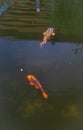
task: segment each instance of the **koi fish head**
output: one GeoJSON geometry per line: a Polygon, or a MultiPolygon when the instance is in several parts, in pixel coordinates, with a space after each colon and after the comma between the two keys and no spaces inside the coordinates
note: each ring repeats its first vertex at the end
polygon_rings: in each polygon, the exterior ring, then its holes
{"type": "Polygon", "coordinates": [[[45,36],[49,38],[51,35],[55,35],[55,31],[54,28],[49,28],[42,34],[45,36]]]}
{"type": "Polygon", "coordinates": [[[32,76],[31,75],[27,75],[27,79],[30,80],[31,80],[32,76]]]}
{"type": "Polygon", "coordinates": [[[32,80],[32,75],[27,75],[27,79],[29,80],[29,83],[31,86],[34,85],[32,81],[33,79],[32,80]]]}
{"type": "Polygon", "coordinates": [[[28,78],[29,82],[30,85],[35,87],[35,89],[39,89],[40,88],[40,84],[36,78],[32,75],[27,75],[27,80],[28,78]]]}
{"type": "Polygon", "coordinates": [[[32,84],[33,86],[33,80],[35,80],[35,77],[32,75],[27,75],[27,79],[29,80],[31,86],[32,84]]]}

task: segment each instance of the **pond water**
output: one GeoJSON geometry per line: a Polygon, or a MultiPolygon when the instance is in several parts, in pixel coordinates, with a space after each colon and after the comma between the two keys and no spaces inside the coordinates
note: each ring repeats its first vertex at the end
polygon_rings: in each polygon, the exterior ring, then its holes
{"type": "Polygon", "coordinates": [[[46,5],[41,6],[41,10],[40,13],[38,13],[36,12],[36,8],[34,4],[22,4],[18,6],[13,6],[6,11],[3,16],[0,17],[0,37],[8,38],[19,39],[41,39],[42,37],[42,35],[41,35],[43,32],[44,31],[50,26],[50,22],[49,18],[51,18],[50,13],[50,5],[46,6],[46,5]]]}
{"type": "MultiPolygon", "coordinates": [[[[83,128],[83,71],[83,44],[81,43],[79,44],[71,42],[57,42],[56,40],[54,45],[48,42],[44,47],[40,48],[40,44],[41,40],[40,35],[37,34],[43,30],[45,28],[49,25],[46,24],[41,28],[39,23],[39,27],[37,27],[42,29],[40,30],[36,30],[36,25],[33,25],[34,29],[28,26],[29,30],[27,31],[26,26],[16,25],[13,17],[11,14],[12,20],[11,24],[16,26],[11,26],[14,30],[13,31],[8,31],[10,30],[9,22],[6,21],[8,17],[9,13],[7,11],[2,18],[5,19],[2,23],[4,28],[1,28],[2,33],[0,41],[0,124],[0,129],[3,130],[56,130],[82,130],[83,128]],[[40,91],[36,90],[30,86],[28,81],[26,77],[28,74],[32,74],[36,76],[48,94],[48,99],[44,99],[40,91]],[[17,28],[22,29],[21,32],[17,32],[17,28]],[[23,28],[26,29],[27,33],[25,32],[22,32],[23,28]],[[23,33],[27,35],[21,39],[23,33]],[[36,34],[34,30],[38,32],[36,34]],[[8,35],[6,31],[9,32],[8,35]],[[28,35],[30,30],[30,35],[28,35]],[[15,28],[16,27],[16,31],[15,28]]],[[[1,25],[1,18],[0,20],[0,27],[1,25]]],[[[27,13],[24,17],[28,18],[26,17],[27,13]]],[[[49,24],[46,20],[44,23],[46,22],[49,24]]],[[[21,18],[20,13],[19,16],[21,18]]],[[[11,12],[11,10],[8,11],[11,12]]],[[[41,25],[42,27],[42,22],[41,25]]]]}
{"type": "Polygon", "coordinates": [[[1,39],[0,42],[0,60],[1,58],[0,67],[0,114],[1,126],[2,130],[21,129],[30,129],[32,130],[37,129],[41,130],[43,129],[47,130],[62,129],[68,130],[69,129],[74,129],[78,130],[78,128],[82,129],[83,111],[83,104],[82,100],[83,96],[83,55],[83,47],[80,43],[80,45],[69,43],[56,42],[54,46],[52,46],[50,42],[46,43],[48,44],[42,48],[40,48],[39,41],[5,40],[1,39]],[[43,98],[41,93],[30,86],[26,78],[27,74],[31,74],[35,75],[42,85],[46,91],[48,93],[49,97],[47,100],[43,98]],[[21,72],[20,69],[24,69],[21,72]]]}

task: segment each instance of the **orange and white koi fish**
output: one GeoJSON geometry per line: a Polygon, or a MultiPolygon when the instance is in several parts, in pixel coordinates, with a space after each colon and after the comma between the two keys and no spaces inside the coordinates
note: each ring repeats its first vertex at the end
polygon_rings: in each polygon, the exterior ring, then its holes
{"type": "Polygon", "coordinates": [[[44,35],[43,40],[40,44],[40,48],[41,47],[47,43],[47,41],[51,39],[52,38],[50,37],[55,35],[55,29],[50,27],[51,28],[49,28],[42,34],[44,35]]]}
{"type": "Polygon", "coordinates": [[[47,93],[45,91],[40,83],[36,78],[35,76],[31,75],[27,75],[27,79],[29,80],[30,85],[35,87],[35,89],[40,89],[40,91],[41,91],[44,98],[47,99],[48,97],[47,93]]]}

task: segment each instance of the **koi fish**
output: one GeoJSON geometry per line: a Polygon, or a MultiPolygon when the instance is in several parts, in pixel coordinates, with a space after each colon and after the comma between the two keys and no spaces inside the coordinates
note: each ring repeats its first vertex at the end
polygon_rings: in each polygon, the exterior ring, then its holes
{"type": "Polygon", "coordinates": [[[52,27],[49,28],[43,33],[44,37],[43,35],[43,40],[40,44],[40,48],[41,47],[47,43],[47,41],[51,39],[52,38],[50,37],[55,35],[55,31],[54,28],[50,28],[52,27]]]}
{"type": "Polygon", "coordinates": [[[35,77],[36,76],[31,75],[27,75],[27,80],[28,78],[29,82],[30,85],[35,87],[35,89],[40,89],[40,91],[41,91],[44,98],[47,99],[48,97],[47,93],[45,91],[40,83],[35,77]]]}

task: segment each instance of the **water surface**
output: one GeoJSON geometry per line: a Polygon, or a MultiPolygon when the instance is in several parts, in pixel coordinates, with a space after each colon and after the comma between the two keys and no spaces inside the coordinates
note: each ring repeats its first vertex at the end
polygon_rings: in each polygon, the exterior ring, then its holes
{"type": "Polygon", "coordinates": [[[83,130],[83,100],[82,102],[83,96],[83,43],[81,39],[79,44],[77,38],[76,40],[76,35],[62,35],[57,34],[53,45],[50,40],[44,47],[40,48],[40,43],[42,40],[42,33],[50,26],[55,26],[54,9],[51,10],[51,6],[54,7],[53,5],[42,5],[40,13],[37,13],[34,4],[30,5],[26,4],[23,4],[19,6],[14,6],[4,13],[4,15],[0,17],[0,124],[0,129],[3,130],[56,130],[83,130]],[[31,74],[35,75],[45,89],[49,96],[47,100],[43,98],[41,92],[36,90],[30,86],[26,78],[27,74],[31,74]],[[20,70],[23,69],[23,71],[20,70]]]}
{"type": "Polygon", "coordinates": [[[82,44],[78,45],[74,43],[70,43],[56,42],[54,46],[49,42],[42,48],[40,48],[40,41],[36,41],[12,40],[7,40],[1,39],[0,42],[0,61],[1,59],[0,66],[0,111],[1,129],[4,130],[19,129],[24,130],[22,129],[28,130],[26,129],[35,130],[37,129],[42,130],[52,130],[56,129],[58,130],[63,129],[67,130],[69,129],[73,130],[74,129],[78,130],[78,128],[83,129],[82,125],[83,115],[83,102],[82,104],[83,93],[83,48],[82,44]],[[50,97],[46,101],[42,96],[42,95],[40,91],[36,91],[33,87],[30,86],[26,78],[27,74],[34,74],[38,79],[50,97]],[[20,70],[22,67],[23,71],[21,72],[20,70]]]}

